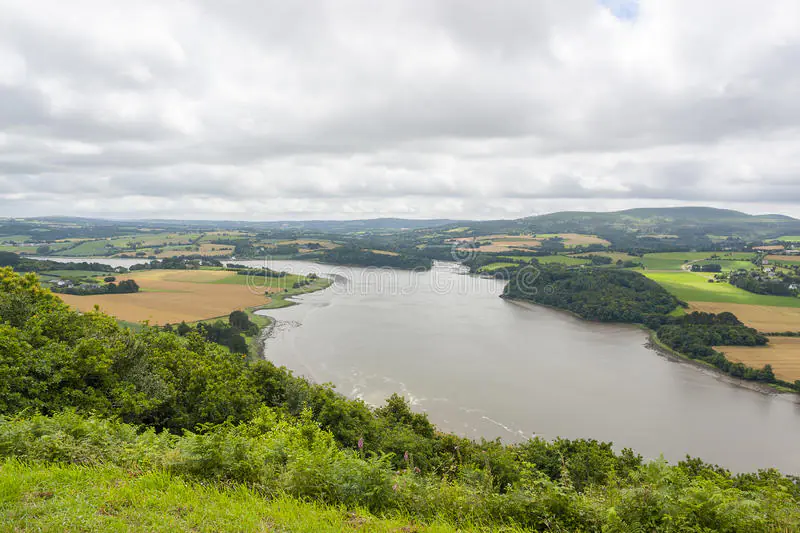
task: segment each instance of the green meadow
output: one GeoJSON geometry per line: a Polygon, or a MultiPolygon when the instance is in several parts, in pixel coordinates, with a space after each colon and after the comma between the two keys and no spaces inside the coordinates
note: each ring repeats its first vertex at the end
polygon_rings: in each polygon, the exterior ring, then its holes
{"type": "MultiPolygon", "coordinates": [[[[653,253],[647,254],[639,260],[647,270],[681,270],[684,264],[690,262],[707,260],[710,262],[716,262],[721,264],[724,270],[729,270],[725,265],[726,262],[736,262],[740,264],[747,262],[755,255],[749,252],[722,252],[704,251],[702,252],[675,252],[653,253]],[[716,258],[712,259],[716,254],[716,258]]],[[[749,268],[744,266],[740,267],[736,268],[749,268]]]]}
{"type": "Polygon", "coordinates": [[[192,531],[201,532],[224,531],[338,532],[347,531],[402,532],[430,532],[479,531],[478,528],[454,526],[441,522],[423,526],[400,514],[395,518],[378,518],[365,512],[351,511],[281,495],[268,496],[245,486],[227,487],[222,484],[193,482],[159,471],[142,473],[114,466],[28,465],[12,460],[0,463],[0,531],[144,531],[159,532],[192,531]]]}
{"type": "Polygon", "coordinates": [[[705,274],[686,272],[661,272],[643,271],[643,275],[657,282],[676,297],[684,301],[688,301],[723,303],[732,303],[767,306],[794,307],[800,308],[800,298],[763,295],[751,293],[738,288],[724,281],[712,283],[708,281],[712,276],[705,274]]]}
{"type": "Polygon", "coordinates": [[[478,272],[492,272],[506,268],[519,266],[519,263],[503,262],[495,262],[486,265],[480,268],[479,268],[478,272]]]}
{"type": "Polygon", "coordinates": [[[800,243],[800,236],[783,236],[776,239],[774,240],[779,241],[796,243],[800,243]]]}

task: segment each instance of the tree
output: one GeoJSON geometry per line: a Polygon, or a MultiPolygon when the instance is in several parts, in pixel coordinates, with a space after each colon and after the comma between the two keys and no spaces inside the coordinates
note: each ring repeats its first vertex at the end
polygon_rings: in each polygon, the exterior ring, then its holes
{"type": "Polygon", "coordinates": [[[240,310],[235,310],[229,314],[229,324],[232,326],[237,328],[241,331],[247,331],[251,325],[251,321],[245,312],[240,310]]]}
{"type": "Polygon", "coordinates": [[[10,252],[0,251],[0,267],[15,267],[20,261],[20,257],[16,253],[10,252]]]}

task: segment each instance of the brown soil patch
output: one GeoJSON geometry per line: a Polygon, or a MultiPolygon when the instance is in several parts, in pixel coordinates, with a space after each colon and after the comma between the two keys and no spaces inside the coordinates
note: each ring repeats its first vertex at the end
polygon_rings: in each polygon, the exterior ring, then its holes
{"type": "Polygon", "coordinates": [[[780,245],[770,245],[766,246],[761,246],[753,247],[753,250],[770,251],[775,251],[784,250],[785,248],[784,246],[780,245]]]}
{"type": "Polygon", "coordinates": [[[714,348],[724,353],[729,360],[743,363],[748,366],[759,369],[770,363],[777,378],[791,382],[800,379],[800,338],[792,337],[770,337],[769,345],[761,347],[723,346],[714,348]]]}
{"type": "Polygon", "coordinates": [[[720,313],[726,311],[733,313],[745,324],[763,332],[775,332],[800,331],[800,308],[751,305],[747,304],[700,302],[690,302],[690,310],[714,313],[720,313]]]}
{"type": "Polygon", "coordinates": [[[81,311],[91,311],[96,304],[105,312],[122,320],[133,322],[141,322],[147,320],[152,324],[176,323],[183,321],[191,322],[226,315],[236,309],[263,305],[269,302],[262,289],[252,289],[244,285],[220,283],[210,283],[226,276],[235,276],[235,273],[220,271],[187,271],[153,270],[119,277],[118,279],[135,279],[142,291],[138,293],[89,296],[59,295],[67,304],[81,311]]]}
{"type": "Polygon", "coordinates": [[[766,257],[766,259],[772,262],[782,262],[780,261],[789,262],[800,262],[800,256],[796,255],[777,255],[771,254],[766,257]]]}

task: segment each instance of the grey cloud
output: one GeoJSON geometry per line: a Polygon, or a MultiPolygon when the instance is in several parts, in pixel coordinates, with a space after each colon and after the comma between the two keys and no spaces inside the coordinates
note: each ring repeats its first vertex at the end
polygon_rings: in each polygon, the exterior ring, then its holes
{"type": "Polygon", "coordinates": [[[0,0],[0,209],[14,215],[77,214],[160,216],[224,216],[317,218],[386,215],[477,217],[505,216],[578,205],[596,209],[645,202],[773,204],[800,215],[799,154],[795,148],[800,140],[800,70],[800,7],[790,0],[779,0],[766,6],[747,0],[711,0],[701,8],[688,0],[642,0],[635,20],[616,20],[609,9],[592,0],[478,2],[473,0],[299,3],[247,0],[220,3],[204,0],[176,4],[153,1],[126,3],[0,0]],[[717,24],[719,9],[727,10],[727,24],[717,24]]]}

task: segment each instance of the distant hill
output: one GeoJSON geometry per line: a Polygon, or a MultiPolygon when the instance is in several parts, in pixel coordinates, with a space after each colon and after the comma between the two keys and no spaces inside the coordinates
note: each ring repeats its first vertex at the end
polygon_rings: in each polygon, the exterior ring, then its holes
{"type": "Polygon", "coordinates": [[[512,221],[489,221],[473,223],[471,227],[484,235],[504,231],[522,231],[536,233],[574,233],[595,234],[612,242],[615,247],[637,249],[656,249],[680,246],[688,248],[708,247],[725,240],[738,241],[753,241],[800,233],[800,220],[780,214],[753,215],[733,210],[707,207],[674,207],[670,208],[640,208],[611,212],[594,212],[566,211],[528,217],[512,221]]]}

